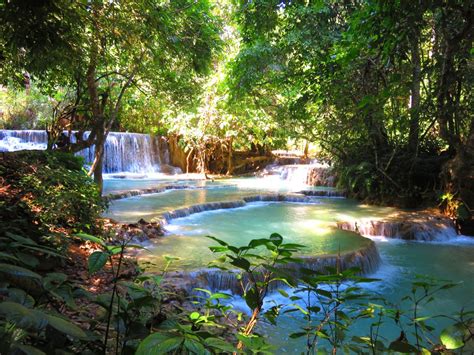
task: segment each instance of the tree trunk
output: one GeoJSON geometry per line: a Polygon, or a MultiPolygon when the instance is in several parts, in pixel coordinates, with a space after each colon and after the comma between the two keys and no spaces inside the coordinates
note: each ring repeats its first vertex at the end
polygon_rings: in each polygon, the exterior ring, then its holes
{"type": "Polygon", "coordinates": [[[227,167],[227,174],[225,175],[232,175],[233,171],[233,139],[231,136],[228,140],[228,148],[227,167]]]}
{"type": "Polygon", "coordinates": [[[107,134],[106,133],[102,123],[102,127],[97,130],[97,134],[95,142],[94,160],[89,171],[89,175],[94,175],[94,180],[97,184],[101,194],[103,190],[103,161],[105,142],[107,138],[107,134]]]}
{"type": "Polygon", "coordinates": [[[408,149],[414,159],[417,155],[419,140],[419,122],[420,104],[421,98],[420,94],[421,80],[421,63],[419,47],[419,33],[417,32],[411,36],[411,50],[412,72],[411,98],[410,109],[410,121],[408,145],[408,149]]]}

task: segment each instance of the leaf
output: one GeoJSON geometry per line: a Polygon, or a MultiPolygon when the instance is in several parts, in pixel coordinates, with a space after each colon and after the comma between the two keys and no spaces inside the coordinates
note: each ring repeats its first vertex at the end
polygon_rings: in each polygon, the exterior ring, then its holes
{"type": "Polygon", "coordinates": [[[96,251],[89,256],[88,263],[88,269],[90,274],[92,274],[100,270],[106,263],[108,258],[108,254],[103,252],[97,251],[96,251]]]}
{"type": "Polygon", "coordinates": [[[0,252],[0,260],[8,260],[16,262],[20,261],[19,260],[17,257],[10,254],[4,253],[5,252],[0,252]]]}
{"type": "Polygon", "coordinates": [[[264,245],[270,242],[270,240],[268,239],[253,239],[248,243],[248,247],[251,248],[256,248],[260,246],[264,245]]]}
{"type": "Polygon", "coordinates": [[[112,255],[116,255],[120,253],[122,251],[122,247],[120,246],[108,246],[106,247],[108,252],[112,255]]]}
{"type": "Polygon", "coordinates": [[[213,253],[217,253],[226,252],[229,250],[228,247],[224,246],[210,246],[209,248],[213,253]]]}
{"type": "Polygon", "coordinates": [[[297,333],[293,333],[289,335],[290,338],[295,339],[308,335],[304,332],[295,332],[297,333]]]}
{"type": "Polygon", "coordinates": [[[199,319],[200,315],[199,312],[192,312],[189,316],[189,317],[191,320],[195,320],[199,319]]]}
{"type": "Polygon", "coordinates": [[[20,328],[25,329],[31,330],[38,331],[42,330],[48,323],[46,316],[43,312],[36,310],[27,308],[22,305],[18,303],[8,301],[0,302],[0,315],[2,315],[9,321],[13,323],[20,328]]]}
{"type": "Polygon", "coordinates": [[[246,293],[244,297],[247,305],[248,305],[251,310],[252,310],[258,307],[259,301],[259,299],[257,291],[253,288],[250,288],[246,293]]]}
{"type": "Polygon", "coordinates": [[[213,293],[209,298],[209,300],[220,299],[228,299],[232,298],[232,295],[224,293],[213,293]]]}
{"type": "Polygon", "coordinates": [[[213,337],[205,339],[205,343],[210,347],[216,349],[221,350],[225,352],[231,353],[235,352],[235,347],[230,343],[221,339],[217,338],[211,338],[213,337]]]}
{"type": "Polygon", "coordinates": [[[28,308],[32,308],[35,303],[35,301],[33,297],[32,297],[24,291],[20,289],[13,288],[9,288],[11,289],[8,289],[9,296],[9,300],[20,304],[28,308]]]}
{"type": "Polygon", "coordinates": [[[23,244],[33,245],[37,245],[37,243],[32,240],[32,239],[21,236],[10,232],[6,232],[5,235],[11,239],[23,244]]]}
{"type": "Polygon", "coordinates": [[[211,236],[207,236],[205,237],[213,240],[217,242],[222,246],[228,246],[228,243],[225,242],[215,237],[211,236]]]}
{"type": "Polygon", "coordinates": [[[54,316],[50,315],[46,315],[49,325],[59,331],[75,338],[82,339],[87,339],[87,336],[83,330],[76,325],[67,320],[54,316]]]}
{"type": "Polygon", "coordinates": [[[332,297],[332,293],[326,290],[322,289],[316,289],[316,291],[315,292],[320,295],[327,298],[331,299],[332,297]]]}
{"type": "Polygon", "coordinates": [[[230,264],[235,266],[246,271],[249,271],[251,265],[250,263],[247,259],[239,257],[236,258],[231,256],[232,260],[230,263],[230,264]]]}
{"type": "Polygon", "coordinates": [[[16,278],[31,278],[39,280],[43,279],[40,275],[32,271],[22,267],[14,265],[0,263],[0,273],[6,274],[12,276],[16,278]]]}
{"type": "Polygon", "coordinates": [[[161,355],[176,349],[180,347],[184,340],[185,339],[181,337],[171,336],[165,333],[153,333],[144,339],[140,344],[136,352],[136,355],[161,355]]]}
{"type": "Polygon", "coordinates": [[[73,236],[80,238],[80,239],[93,242],[102,246],[105,247],[105,244],[103,240],[97,237],[84,233],[78,233],[73,236]]]}
{"type": "Polygon", "coordinates": [[[280,234],[276,233],[272,233],[270,236],[270,240],[273,244],[277,246],[281,245],[283,241],[283,237],[280,234]]]}
{"type": "Polygon", "coordinates": [[[446,328],[441,332],[440,337],[441,342],[447,349],[452,350],[457,349],[465,345],[463,339],[465,335],[468,331],[466,327],[463,324],[459,323],[458,324],[452,325],[446,328]]]}
{"type": "Polygon", "coordinates": [[[205,354],[206,352],[206,350],[202,344],[197,341],[189,339],[186,339],[183,344],[183,345],[187,351],[188,350],[190,354],[205,354]]]}
{"type": "MultiPolygon", "coordinates": [[[[44,352],[32,346],[20,344],[14,344],[12,348],[12,350],[19,350],[21,354],[26,355],[47,355],[44,352]]],[[[18,353],[17,351],[13,351],[13,353],[18,353]]]]}
{"type": "Polygon", "coordinates": [[[389,349],[397,352],[404,353],[417,353],[418,351],[416,347],[406,342],[400,341],[395,341],[390,344],[389,349]]]}

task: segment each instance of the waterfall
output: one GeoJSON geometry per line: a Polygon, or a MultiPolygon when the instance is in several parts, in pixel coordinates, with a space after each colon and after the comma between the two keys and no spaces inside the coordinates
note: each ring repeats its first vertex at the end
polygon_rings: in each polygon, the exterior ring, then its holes
{"type": "MultiPolygon", "coordinates": [[[[169,211],[162,214],[159,223],[164,226],[174,219],[187,217],[193,214],[210,211],[225,209],[232,209],[246,206],[247,203],[260,202],[290,202],[297,203],[316,204],[321,203],[316,199],[298,194],[290,194],[268,194],[245,196],[240,200],[216,202],[211,202],[193,205],[169,211]]],[[[118,198],[129,197],[126,195],[118,195],[118,198]]],[[[158,191],[159,192],[165,191],[165,189],[158,191]]]]}
{"type": "MultiPolygon", "coordinates": [[[[375,272],[378,268],[381,262],[380,256],[374,242],[370,242],[366,247],[353,251],[341,254],[340,256],[334,255],[328,255],[309,257],[302,257],[302,263],[289,264],[279,267],[284,267],[285,271],[298,277],[300,268],[305,268],[324,273],[329,266],[335,268],[337,264],[344,270],[355,267],[359,268],[363,275],[369,274],[375,272]]],[[[240,286],[240,282],[237,277],[238,273],[235,271],[225,271],[218,269],[200,269],[200,270],[188,272],[182,272],[178,271],[170,273],[168,278],[174,286],[185,289],[190,294],[196,294],[195,288],[203,288],[208,289],[214,292],[218,291],[229,290],[234,294],[242,294],[242,290],[240,286]]],[[[285,285],[281,282],[275,282],[270,285],[270,292],[285,285]]],[[[248,281],[247,277],[244,275],[242,279],[244,284],[248,281]]]]}
{"type": "Polygon", "coordinates": [[[337,198],[345,198],[347,194],[345,191],[335,190],[303,190],[298,192],[303,195],[308,196],[320,197],[337,198]]]}
{"type": "Polygon", "coordinates": [[[280,165],[281,161],[281,158],[277,158],[276,162],[267,166],[260,174],[261,175],[268,179],[274,179],[276,178],[281,182],[293,187],[316,186],[328,186],[332,187],[335,186],[335,179],[329,166],[314,162],[310,164],[290,164],[280,165]]]}
{"type": "MultiPolygon", "coordinates": [[[[110,132],[105,143],[104,165],[104,173],[117,173],[121,172],[140,173],[148,173],[161,172],[163,166],[168,166],[170,162],[170,157],[167,143],[164,137],[133,133],[110,132]]],[[[47,145],[47,135],[46,131],[32,130],[0,130],[0,151],[12,151],[28,149],[45,149],[47,145]]],[[[86,163],[91,163],[94,158],[94,146],[76,153],[85,159],[86,163]]],[[[167,171],[171,171],[168,167],[167,171]]]]}
{"type": "Polygon", "coordinates": [[[46,149],[47,145],[47,135],[46,131],[32,130],[0,130],[0,152],[10,151],[27,150],[41,150],[46,149]]]}
{"type": "Polygon", "coordinates": [[[428,215],[421,213],[419,214],[405,214],[402,219],[392,220],[368,220],[364,219],[358,220],[339,222],[337,224],[338,228],[345,230],[354,231],[368,237],[375,236],[382,236],[387,238],[391,238],[407,240],[430,241],[441,241],[451,239],[457,237],[457,233],[453,222],[448,218],[442,216],[428,215]]]}

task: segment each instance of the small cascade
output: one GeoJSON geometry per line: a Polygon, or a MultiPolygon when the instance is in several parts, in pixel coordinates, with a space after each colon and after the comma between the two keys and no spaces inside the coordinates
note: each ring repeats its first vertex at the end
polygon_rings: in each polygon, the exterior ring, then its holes
{"type": "Polygon", "coordinates": [[[43,150],[47,148],[47,135],[46,131],[32,130],[0,130],[0,152],[10,151],[27,150],[43,150]]]}
{"type": "Polygon", "coordinates": [[[193,190],[216,189],[221,189],[235,187],[238,185],[231,185],[233,184],[225,185],[221,185],[209,187],[209,186],[184,185],[177,184],[173,184],[171,185],[166,185],[155,188],[137,189],[124,191],[124,192],[111,193],[105,196],[108,201],[109,201],[136,196],[151,194],[162,193],[171,190],[193,190]]]}
{"type": "Polygon", "coordinates": [[[454,223],[448,218],[440,216],[435,216],[424,214],[407,214],[396,219],[388,220],[365,220],[367,219],[338,222],[337,224],[338,228],[345,230],[357,232],[364,236],[382,236],[388,238],[393,238],[406,240],[429,241],[442,241],[451,239],[457,237],[457,234],[454,223]]]}
{"type": "Polygon", "coordinates": [[[166,212],[161,215],[162,219],[161,224],[167,224],[171,220],[179,218],[187,217],[193,214],[208,211],[223,209],[229,209],[241,207],[245,206],[245,201],[241,200],[236,201],[216,202],[212,202],[194,205],[166,212]]]}
{"type": "Polygon", "coordinates": [[[268,165],[259,175],[265,178],[278,178],[280,182],[284,183],[292,187],[317,186],[326,186],[331,187],[335,186],[335,179],[329,166],[325,164],[316,163],[306,164],[286,164],[282,165],[282,158],[278,157],[273,164],[268,165]]]}
{"type": "Polygon", "coordinates": [[[253,202],[283,202],[304,203],[308,203],[312,204],[316,203],[320,203],[319,201],[313,198],[304,196],[304,195],[293,193],[289,193],[285,194],[265,194],[255,195],[243,197],[243,200],[248,203],[253,202]]]}
{"type": "MultiPolygon", "coordinates": [[[[170,173],[172,174],[180,172],[175,168],[170,166],[170,156],[166,139],[164,137],[133,133],[110,132],[105,143],[104,166],[104,173],[118,173],[122,172],[137,173],[170,173]]],[[[28,149],[46,149],[47,143],[47,135],[46,131],[34,130],[0,130],[0,151],[12,151],[28,149]]],[[[94,145],[77,153],[85,159],[86,163],[91,163],[94,159],[94,145]]]]}
{"type": "Polygon", "coordinates": [[[320,197],[339,198],[345,198],[347,194],[346,193],[345,191],[335,190],[303,190],[298,192],[303,195],[308,196],[320,197]]]}
{"type": "Polygon", "coordinates": [[[217,202],[212,202],[194,205],[162,213],[160,222],[163,226],[169,223],[171,220],[190,216],[190,215],[203,212],[224,209],[232,209],[246,206],[247,203],[258,202],[283,202],[306,203],[321,203],[313,198],[297,194],[264,194],[260,195],[244,196],[241,200],[217,202]]]}
{"type": "MultiPolygon", "coordinates": [[[[359,268],[364,275],[372,273],[376,271],[381,263],[381,259],[374,242],[370,242],[368,246],[355,251],[344,253],[339,256],[335,255],[331,255],[310,257],[303,257],[302,263],[288,264],[284,267],[286,271],[298,277],[298,269],[305,268],[320,272],[326,272],[328,267],[335,267],[339,264],[340,268],[344,270],[355,267],[359,268]]],[[[229,290],[234,294],[242,295],[242,291],[239,280],[237,271],[225,271],[218,269],[202,269],[197,271],[187,272],[172,272],[171,279],[174,285],[185,290],[191,294],[196,293],[195,288],[203,288],[208,289],[214,292],[218,291],[229,290]]],[[[270,292],[285,285],[282,283],[275,282],[270,285],[270,292]]],[[[248,280],[244,275],[243,279],[244,285],[248,280]]]]}

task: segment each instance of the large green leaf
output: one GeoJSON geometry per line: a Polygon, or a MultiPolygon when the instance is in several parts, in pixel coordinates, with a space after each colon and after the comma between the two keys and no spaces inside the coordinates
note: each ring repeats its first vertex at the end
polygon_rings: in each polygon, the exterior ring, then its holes
{"type": "Polygon", "coordinates": [[[15,302],[20,304],[28,308],[34,307],[33,306],[35,302],[34,298],[32,297],[23,290],[15,288],[9,288],[8,291],[9,297],[9,301],[15,302]]]}
{"type": "Polygon", "coordinates": [[[211,338],[213,337],[205,339],[205,343],[206,343],[208,347],[219,350],[225,352],[232,353],[236,351],[235,347],[230,343],[221,339],[217,338],[211,338]]]}
{"type": "Polygon", "coordinates": [[[250,262],[246,259],[241,257],[237,257],[237,258],[231,256],[229,257],[233,260],[229,263],[237,267],[246,271],[250,271],[249,270],[251,266],[250,262]]]}
{"type": "Polygon", "coordinates": [[[7,301],[0,303],[0,314],[4,316],[7,320],[13,323],[18,327],[24,329],[36,331],[39,331],[45,327],[48,323],[48,321],[43,312],[33,309],[27,308],[20,304],[15,302],[7,301]]]}
{"type": "Polygon", "coordinates": [[[440,339],[442,343],[447,349],[452,350],[457,349],[465,345],[463,339],[468,331],[463,324],[456,324],[448,327],[443,330],[440,335],[440,339]]]}
{"type": "Polygon", "coordinates": [[[0,263],[0,273],[8,275],[17,278],[30,278],[40,280],[43,278],[38,274],[32,271],[22,267],[14,265],[0,263]]]}
{"type": "Polygon", "coordinates": [[[281,245],[283,241],[283,237],[280,234],[276,233],[272,233],[270,236],[270,240],[273,244],[277,246],[281,245]]]}
{"type": "Polygon", "coordinates": [[[94,273],[100,270],[106,263],[108,258],[108,254],[103,252],[97,251],[96,251],[89,256],[88,263],[88,267],[89,273],[93,274],[94,273]]]}
{"type": "Polygon", "coordinates": [[[172,351],[180,347],[184,340],[184,337],[175,336],[164,333],[153,333],[144,339],[140,344],[137,350],[136,355],[161,355],[172,351]]]}
{"type": "Polygon", "coordinates": [[[13,350],[19,350],[19,352],[18,351],[14,351],[15,355],[17,353],[21,353],[23,355],[47,355],[44,352],[32,346],[21,344],[15,344],[12,346],[13,350]]]}
{"type": "Polygon", "coordinates": [[[184,348],[188,351],[189,354],[205,354],[206,352],[206,350],[204,346],[199,342],[195,340],[190,339],[186,339],[183,344],[184,348]]]}
{"type": "Polygon", "coordinates": [[[49,325],[59,331],[75,338],[82,339],[86,339],[87,336],[83,330],[74,324],[67,320],[51,315],[46,315],[47,320],[49,325]]]}
{"type": "Polygon", "coordinates": [[[84,233],[78,233],[74,235],[74,236],[87,241],[91,241],[95,243],[105,247],[105,244],[103,240],[97,237],[84,233]]]}

